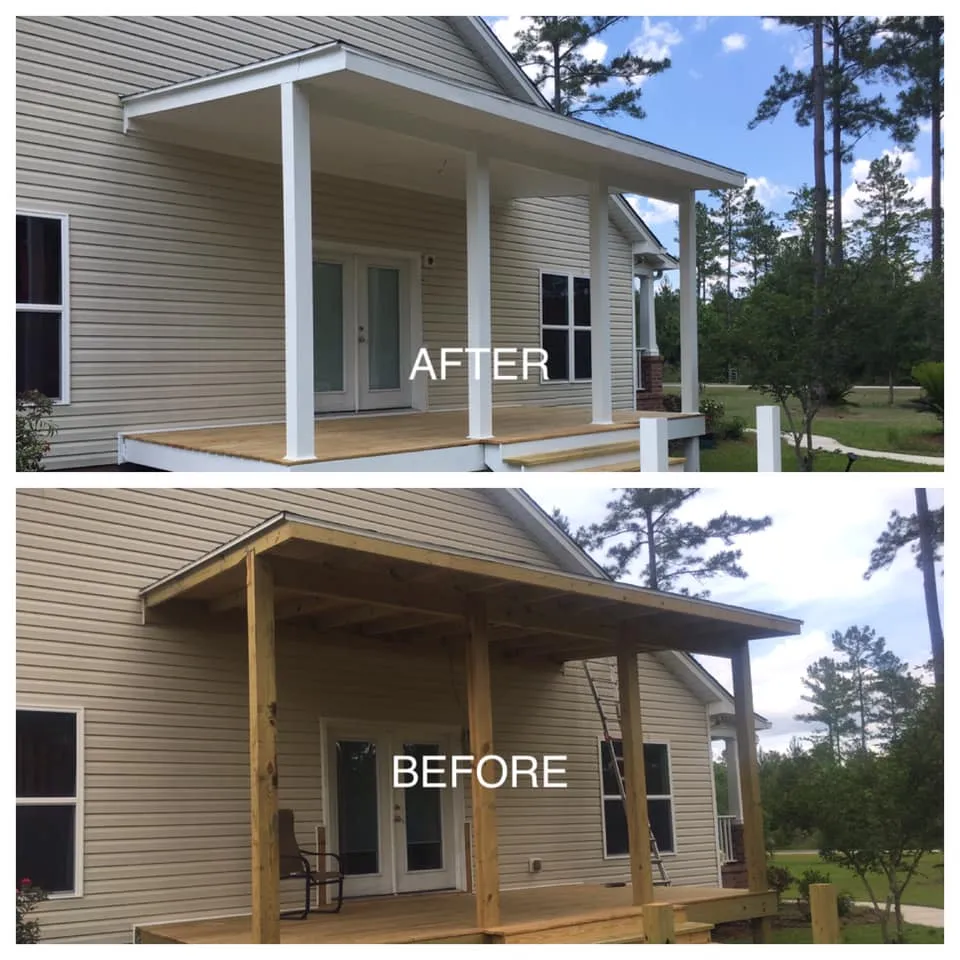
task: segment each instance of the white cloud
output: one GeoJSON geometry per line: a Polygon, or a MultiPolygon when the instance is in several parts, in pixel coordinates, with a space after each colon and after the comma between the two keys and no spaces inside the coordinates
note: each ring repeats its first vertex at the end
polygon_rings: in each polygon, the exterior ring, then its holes
{"type": "MultiPolygon", "coordinates": [[[[627,195],[628,202],[651,228],[668,224],[672,226],[678,217],[678,209],[677,205],[653,198],[649,198],[632,195],[627,195]]],[[[671,241],[667,238],[661,237],[662,241],[669,246],[671,241]]]]}
{"type": "Polygon", "coordinates": [[[788,196],[789,192],[787,187],[771,182],[766,176],[746,178],[746,187],[754,186],[756,199],[768,207],[773,205],[788,196]]]}
{"type": "Polygon", "coordinates": [[[645,16],[640,34],[630,43],[629,48],[634,55],[647,59],[661,60],[670,56],[672,48],[681,43],[683,38],[679,31],[668,21],[662,21],[652,22],[650,18],[645,16]]]}
{"type": "Polygon", "coordinates": [[[745,50],[748,44],[748,39],[744,34],[738,33],[734,33],[723,37],[721,42],[724,53],[739,52],[745,50]]]}
{"type": "Polygon", "coordinates": [[[764,32],[780,33],[792,29],[787,25],[781,24],[776,18],[768,17],[761,17],[761,27],[764,32]]]}

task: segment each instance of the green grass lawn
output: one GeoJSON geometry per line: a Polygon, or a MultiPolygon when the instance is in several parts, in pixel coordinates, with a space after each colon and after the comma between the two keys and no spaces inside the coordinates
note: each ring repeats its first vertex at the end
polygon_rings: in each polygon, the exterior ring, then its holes
{"type": "MultiPolygon", "coordinates": [[[[887,405],[887,390],[854,390],[849,394],[847,403],[841,407],[824,409],[815,419],[813,429],[814,434],[833,438],[846,445],[866,450],[887,451],[943,456],[943,425],[933,414],[920,411],[907,401],[921,395],[919,388],[897,388],[894,406],[887,405]]],[[[771,398],[757,391],[730,387],[707,387],[705,392],[708,397],[722,401],[726,408],[726,416],[743,416],[750,428],[756,425],[755,406],[774,402],[771,398]]],[[[782,425],[786,431],[785,417],[781,415],[782,425]]],[[[799,405],[792,405],[791,409],[799,412],[799,405]]]]}
{"type": "MultiPolygon", "coordinates": [[[[701,472],[755,472],[757,461],[755,436],[749,434],[739,441],[719,441],[714,449],[701,449],[701,472]]],[[[850,473],[917,471],[942,471],[942,467],[908,463],[880,458],[860,458],[853,464],[850,473]]],[[[849,460],[845,454],[815,452],[814,472],[844,472],[849,460]]],[[[798,472],[798,465],[792,444],[783,443],[782,468],[784,472],[798,472]]]]}
{"type": "MultiPolygon", "coordinates": [[[[859,923],[846,926],[841,930],[841,942],[849,944],[880,944],[882,941],[880,924],[865,924],[859,923]]],[[[944,929],[904,923],[904,936],[907,944],[944,944],[944,929]]],[[[794,927],[774,928],[772,938],[773,944],[812,944],[812,929],[808,927],[794,927]]],[[[726,943],[751,943],[752,939],[747,934],[735,938],[723,940],[726,943]]]]}
{"type": "MultiPolygon", "coordinates": [[[[840,892],[848,892],[858,901],[869,901],[869,897],[862,882],[853,872],[842,867],[824,863],[817,854],[810,854],[778,852],[771,860],[772,864],[788,868],[796,878],[805,870],[812,868],[828,873],[840,892]]],[[[908,885],[904,894],[904,903],[909,904],[944,908],[944,876],[942,867],[936,866],[944,862],[942,853],[926,855],[922,860],[917,872],[908,885]]],[[[888,886],[883,874],[871,875],[871,885],[880,901],[887,895],[888,886]]],[[[785,900],[797,896],[795,885],[784,893],[785,900]]]]}

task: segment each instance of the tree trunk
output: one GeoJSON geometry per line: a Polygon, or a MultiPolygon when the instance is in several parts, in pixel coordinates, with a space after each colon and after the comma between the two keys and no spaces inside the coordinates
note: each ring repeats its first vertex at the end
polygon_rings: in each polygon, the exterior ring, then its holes
{"type": "Polygon", "coordinates": [[[894,386],[895,376],[892,367],[888,372],[888,405],[893,406],[895,401],[895,393],[894,386]]]}
{"type": "Polygon", "coordinates": [[[943,214],[941,194],[941,126],[942,92],[938,64],[932,78],[931,139],[932,143],[931,158],[931,169],[932,173],[931,194],[932,223],[931,234],[931,251],[933,268],[942,274],[943,248],[943,214]]]}
{"type": "Polygon", "coordinates": [[[842,213],[840,200],[842,195],[842,159],[843,155],[842,142],[841,105],[841,29],[839,17],[831,18],[833,38],[832,49],[831,105],[833,190],[832,197],[833,208],[832,213],[832,262],[834,267],[840,268],[843,263],[842,213]]]}
{"type": "Polygon", "coordinates": [[[826,262],[826,195],[824,98],[825,92],[823,58],[823,17],[813,17],[813,64],[812,73],[814,128],[814,208],[813,251],[816,288],[820,288],[824,285],[826,262]]]}
{"type": "Polygon", "coordinates": [[[944,683],[944,643],[942,625],[939,612],[934,564],[934,553],[932,525],[928,505],[926,488],[917,488],[915,492],[919,537],[920,563],[923,577],[924,593],[934,668],[935,684],[942,688],[944,683]]]}
{"type": "Polygon", "coordinates": [[[654,541],[654,524],[652,508],[645,509],[646,518],[648,559],[648,575],[650,589],[659,590],[659,581],[657,563],[654,541]]]}
{"type": "Polygon", "coordinates": [[[807,417],[805,421],[805,430],[807,445],[807,451],[804,460],[804,472],[813,472],[814,457],[812,438],[812,427],[813,417],[807,417]]]}

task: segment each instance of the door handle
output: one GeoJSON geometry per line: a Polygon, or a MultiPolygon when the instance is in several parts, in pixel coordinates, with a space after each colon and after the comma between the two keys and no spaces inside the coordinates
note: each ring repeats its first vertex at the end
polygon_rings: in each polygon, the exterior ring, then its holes
{"type": "Polygon", "coordinates": [[[402,823],[404,822],[400,807],[398,804],[394,806],[394,814],[393,818],[395,823],[402,823]]]}
{"type": "Polygon", "coordinates": [[[362,335],[361,334],[358,338],[358,342],[361,343],[365,343],[366,341],[366,337],[362,335]]]}

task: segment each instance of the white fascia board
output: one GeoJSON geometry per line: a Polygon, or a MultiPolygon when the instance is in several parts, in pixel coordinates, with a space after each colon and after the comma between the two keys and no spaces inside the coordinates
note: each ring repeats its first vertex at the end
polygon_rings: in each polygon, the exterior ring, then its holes
{"type": "Polygon", "coordinates": [[[130,120],[268,88],[288,82],[302,81],[346,69],[346,52],[340,43],[332,42],[321,46],[190,80],[169,86],[121,97],[125,128],[130,120]]]}
{"type": "Polygon", "coordinates": [[[333,42],[322,46],[158,89],[122,97],[125,130],[133,119],[276,86],[282,83],[304,81],[332,73],[348,71],[467,109],[480,111],[534,131],[553,135],[633,161],[640,161],[681,172],[696,180],[696,189],[741,187],[746,180],[742,173],[534,106],[439,77],[333,42]]]}

